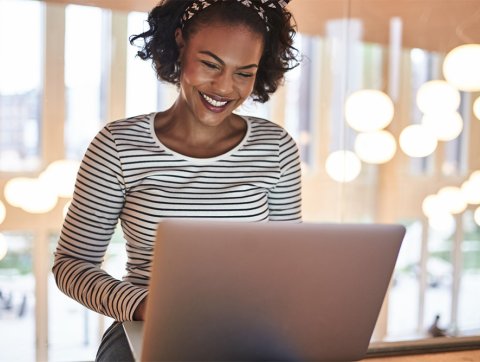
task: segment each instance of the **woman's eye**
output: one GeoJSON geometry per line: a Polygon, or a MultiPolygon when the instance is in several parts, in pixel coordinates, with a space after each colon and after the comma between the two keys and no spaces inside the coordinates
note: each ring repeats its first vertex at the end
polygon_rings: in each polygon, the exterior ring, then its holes
{"type": "Polygon", "coordinates": [[[214,64],[206,61],[202,61],[202,63],[206,66],[211,69],[218,69],[217,65],[214,64]]]}
{"type": "Polygon", "coordinates": [[[249,73],[236,73],[240,76],[246,78],[250,78],[254,76],[253,74],[249,73]]]}

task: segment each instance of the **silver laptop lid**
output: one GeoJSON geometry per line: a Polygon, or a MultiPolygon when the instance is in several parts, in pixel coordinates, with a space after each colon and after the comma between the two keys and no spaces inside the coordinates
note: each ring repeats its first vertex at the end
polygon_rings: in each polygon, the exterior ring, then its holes
{"type": "Polygon", "coordinates": [[[182,220],[167,220],[159,224],[146,318],[141,361],[351,361],[361,359],[366,352],[390,279],[405,231],[401,225],[333,224],[242,223],[182,220]]]}

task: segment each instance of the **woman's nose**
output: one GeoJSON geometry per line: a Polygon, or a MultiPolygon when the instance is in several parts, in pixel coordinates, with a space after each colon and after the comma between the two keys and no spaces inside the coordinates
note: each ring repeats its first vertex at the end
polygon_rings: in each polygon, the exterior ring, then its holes
{"type": "Polygon", "coordinates": [[[225,71],[221,71],[215,78],[213,82],[214,90],[220,94],[218,95],[226,95],[230,93],[233,89],[233,82],[232,75],[225,71]]]}

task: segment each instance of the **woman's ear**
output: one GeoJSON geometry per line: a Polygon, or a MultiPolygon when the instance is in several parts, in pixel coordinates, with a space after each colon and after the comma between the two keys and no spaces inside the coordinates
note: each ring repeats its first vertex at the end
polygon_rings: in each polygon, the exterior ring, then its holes
{"type": "Polygon", "coordinates": [[[179,58],[181,58],[183,53],[184,45],[185,47],[185,42],[183,36],[182,30],[179,28],[177,28],[175,32],[175,39],[179,52],[179,58]]]}

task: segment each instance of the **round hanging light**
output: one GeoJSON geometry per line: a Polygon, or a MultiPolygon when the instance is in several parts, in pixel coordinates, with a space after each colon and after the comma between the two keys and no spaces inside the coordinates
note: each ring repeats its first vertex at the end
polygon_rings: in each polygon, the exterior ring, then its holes
{"type": "Polygon", "coordinates": [[[478,97],[474,102],[473,107],[473,111],[475,116],[479,121],[480,119],[480,97],[478,97]]]}
{"type": "Polygon", "coordinates": [[[28,196],[28,198],[21,206],[22,209],[30,213],[37,214],[46,213],[52,210],[56,206],[57,200],[57,196],[52,187],[48,184],[39,179],[31,179],[30,186],[29,184],[28,190],[25,191],[28,196]]]}
{"type": "Polygon", "coordinates": [[[469,204],[480,204],[480,182],[476,182],[472,180],[467,180],[462,183],[461,188],[462,195],[465,202],[469,204]]]}
{"type": "Polygon", "coordinates": [[[477,171],[474,171],[470,174],[469,179],[471,181],[475,182],[480,183],[480,170],[475,170],[477,171]]]}
{"type": "Polygon", "coordinates": [[[363,133],[359,133],[356,138],[354,147],[356,153],[361,160],[367,163],[380,164],[390,161],[396,153],[396,143],[395,139],[391,133],[385,130],[381,130],[377,131],[363,133]]]}
{"type": "Polygon", "coordinates": [[[432,113],[424,114],[422,120],[422,124],[428,128],[435,136],[439,141],[449,141],[454,139],[459,136],[463,129],[463,120],[461,116],[458,112],[453,112],[449,113],[445,112],[446,113],[432,113]]]}
{"type": "Polygon", "coordinates": [[[400,147],[404,153],[411,157],[425,157],[433,153],[437,146],[437,140],[435,136],[430,132],[428,128],[422,125],[417,124],[406,127],[401,133],[399,140],[400,147]]]}
{"type": "Polygon", "coordinates": [[[4,193],[6,201],[11,205],[15,207],[20,207],[25,203],[27,196],[24,191],[27,190],[31,179],[24,177],[16,177],[7,181],[4,188],[4,193]]]}
{"type": "Polygon", "coordinates": [[[39,178],[45,183],[53,186],[58,196],[68,198],[72,197],[76,178],[80,163],[78,161],[70,160],[58,160],[53,162],[48,166],[44,172],[42,172],[39,178]]]}
{"type": "Polygon", "coordinates": [[[422,205],[422,210],[425,216],[429,218],[432,217],[438,212],[442,211],[442,205],[440,200],[437,194],[431,194],[433,195],[429,195],[423,200],[422,205]]]}
{"type": "Polygon", "coordinates": [[[45,213],[51,211],[55,206],[57,202],[57,196],[53,190],[52,185],[48,184],[37,178],[26,178],[20,177],[9,180],[5,186],[5,195],[7,202],[13,206],[18,207],[30,213],[45,213]]]}
{"type": "Polygon", "coordinates": [[[462,212],[466,209],[467,205],[464,199],[460,188],[453,186],[447,186],[440,189],[437,193],[441,203],[444,207],[446,211],[453,214],[457,214],[462,212]]]}
{"type": "Polygon", "coordinates": [[[8,245],[5,236],[0,233],[0,261],[5,257],[8,251],[8,245]]]}
{"type": "Polygon", "coordinates": [[[455,217],[454,219],[453,215],[447,212],[436,212],[433,216],[428,218],[428,222],[429,226],[436,234],[443,239],[447,239],[452,236],[455,230],[456,226],[455,217]]]}
{"type": "Polygon", "coordinates": [[[355,153],[350,151],[344,150],[339,150],[341,151],[336,151],[330,154],[327,158],[325,166],[327,174],[334,180],[338,182],[349,182],[354,180],[360,174],[361,170],[361,162],[355,153]]]}
{"type": "Polygon", "coordinates": [[[452,49],[446,56],[443,63],[443,75],[448,82],[460,90],[471,92],[480,91],[480,44],[465,44],[452,49]]]}
{"type": "Polygon", "coordinates": [[[347,99],[345,105],[345,118],[347,123],[354,129],[360,132],[370,132],[382,129],[390,124],[394,115],[394,104],[388,95],[378,90],[368,89],[353,92],[347,99]]]}
{"type": "Polygon", "coordinates": [[[6,217],[6,208],[2,201],[0,201],[0,224],[2,224],[6,217]]]}
{"type": "Polygon", "coordinates": [[[446,81],[438,80],[434,80],[425,83],[420,87],[417,93],[416,100],[418,108],[424,113],[440,113],[444,112],[451,113],[457,110],[461,101],[460,92],[453,86],[446,81]]]}
{"type": "Polygon", "coordinates": [[[478,207],[474,212],[474,219],[476,223],[476,224],[480,226],[480,207],[478,207]]]}

